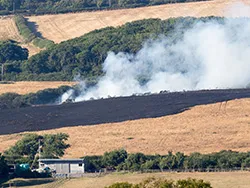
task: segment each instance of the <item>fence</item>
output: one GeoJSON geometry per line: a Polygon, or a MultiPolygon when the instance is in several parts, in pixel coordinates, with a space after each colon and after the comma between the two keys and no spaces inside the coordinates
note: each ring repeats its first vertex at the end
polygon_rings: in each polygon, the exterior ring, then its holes
{"type": "Polygon", "coordinates": [[[185,173],[190,172],[188,173],[197,172],[229,172],[246,171],[250,171],[250,168],[200,168],[198,169],[175,169],[169,170],[165,169],[163,170],[157,169],[151,170],[153,169],[146,169],[138,171],[124,170],[123,171],[111,170],[103,169],[97,172],[91,173],[87,173],[69,174],[55,174],[51,177],[56,178],[68,178],[87,177],[98,177],[114,173],[118,172],[123,173],[129,173],[133,172],[140,173],[159,173],[163,172],[176,173],[185,173]]]}

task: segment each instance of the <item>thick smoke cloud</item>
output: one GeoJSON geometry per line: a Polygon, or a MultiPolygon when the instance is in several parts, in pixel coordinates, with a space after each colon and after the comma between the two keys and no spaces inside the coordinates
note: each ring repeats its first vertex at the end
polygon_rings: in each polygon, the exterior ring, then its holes
{"type": "MultiPolygon", "coordinates": [[[[169,39],[163,36],[159,36],[158,40],[148,40],[137,54],[128,54],[121,52],[117,54],[110,51],[103,65],[104,76],[100,78],[98,84],[94,87],[86,89],[83,83],[82,88],[82,92],[79,96],[75,98],[75,101],[87,100],[91,98],[105,98],[109,96],[127,96],[139,93],[145,93],[147,92],[156,93],[163,90],[174,91],[225,88],[238,88],[247,87],[250,82],[250,23],[249,19],[225,19],[225,24],[220,24],[214,21],[203,23],[201,22],[196,24],[190,29],[185,32],[183,36],[176,43],[171,43],[169,39]]],[[[70,91],[63,96],[62,102],[69,98],[74,98],[70,91]]],[[[236,8],[247,12],[247,8],[241,4],[237,4],[236,8]]],[[[231,15],[234,16],[235,12],[231,9],[231,15]]]]}

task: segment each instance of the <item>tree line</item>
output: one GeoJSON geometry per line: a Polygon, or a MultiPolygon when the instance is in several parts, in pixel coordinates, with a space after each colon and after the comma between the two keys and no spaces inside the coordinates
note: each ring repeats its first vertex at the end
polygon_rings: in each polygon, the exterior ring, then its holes
{"type": "Polygon", "coordinates": [[[218,152],[207,154],[203,154],[196,152],[186,155],[184,153],[178,152],[177,153],[169,152],[165,155],[146,155],[142,153],[133,153],[129,154],[126,150],[122,149],[118,149],[110,152],[105,152],[103,156],[87,156],[83,157],[85,160],[85,165],[86,171],[91,172],[98,171],[103,168],[119,171],[136,171],[159,170],[163,171],[166,170],[172,170],[176,171],[181,170],[204,171],[207,171],[215,169],[226,170],[233,169],[250,168],[250,152],[238,152],[229,150],[227,151],[225,150],[218,152]]]}
{"type": "MultiPolygon", "coordinates": [[[[60,101],[58,101],[60,96],[64,93],[70,89],[77,89],[77,86],[72,87],[68,86],[61,86],[61,87],[53,89],[46,89],[39,91],[35,93],[30,93],[25,95],[21,95],[16,93],[5,93],[1,95],[0,96],[0,110],[9,109],[20,108],[37,105],[51,104],[55,104],[60,101]]],[[[8,83],[6,84],[10,84],[12,83],[8,83]]]]}
{"type": "Polygon", "coordinates": [[[14,13],[19,12],[17,13],[36,14],[48,14],[63,13],[81,11],[88,11],[108,9],[129,8],[156,5],[172,3],[179,3],[199,1],[206,1],[204,0],[0,0],[0,13],[1,15],[14,13]]]}

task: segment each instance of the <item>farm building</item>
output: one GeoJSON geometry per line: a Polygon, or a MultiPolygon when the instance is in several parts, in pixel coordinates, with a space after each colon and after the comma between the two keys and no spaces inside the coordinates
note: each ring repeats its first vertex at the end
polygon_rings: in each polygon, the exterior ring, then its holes
{"type": "Polygon", "coordinates": [[[84,160],[82,159],[39,159],[39,168],[42,169],[48,168],[55,172],[57,174],[64,174],[68,175],[77,174],[83,174],[84,172],[84,160]]]}

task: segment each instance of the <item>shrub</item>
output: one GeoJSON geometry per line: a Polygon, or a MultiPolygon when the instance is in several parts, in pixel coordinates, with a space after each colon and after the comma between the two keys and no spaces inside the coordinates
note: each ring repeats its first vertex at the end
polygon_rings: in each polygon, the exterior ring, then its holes
{"type": "Polygon", "coordinates": [[[105,188],[132,188],[133,186],[134,185],[127,182],[122,182],[120,183],[115,183],[105,188]]]}
{"type": "Polygon", "coordinates": [[[179,180],[176,182],[172,181],[174,180],[169,180],[161,178],[150,177],[138,184],[133,184],[135,185],[126,182],[120,183],[115,183],[105,188],[212,188],[210,183],[209,182],[205,182],[202,180],[191,179],[183,180],[179,180]]]}
{"type": "Polygon", "coordinates": [[[42,49],[47,48],[45,49],[52,47],[54,44],[54,42],[50,40],[37,37],[33,40],[33,44],[38,47],[42,49]]]}
{"type": "Polygon", "coordinates": [[[190,179],[186,179],[188,180],[179,180],[176,182],[176,186],[179,188],[212,188],[211,184],[209,182],[205,182],[202,180],[190,179]]]}

